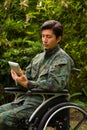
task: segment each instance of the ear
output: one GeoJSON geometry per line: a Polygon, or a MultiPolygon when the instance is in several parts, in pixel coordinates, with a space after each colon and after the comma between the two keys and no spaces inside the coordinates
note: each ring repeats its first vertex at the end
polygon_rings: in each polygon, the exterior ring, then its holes
{"type": "Polygon", "coordinates": [[[60,42],[62,38],[60,35],[57,39],[57,43],[61,43],[60,42]]]}

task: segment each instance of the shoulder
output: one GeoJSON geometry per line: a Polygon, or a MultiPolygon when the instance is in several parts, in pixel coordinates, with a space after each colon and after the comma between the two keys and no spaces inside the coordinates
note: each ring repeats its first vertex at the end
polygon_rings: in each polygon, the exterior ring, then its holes
{"type": "Polygon", "coordinates": [[[59,64],[66,64],[70,62],[73,66],[74,65],[74,61],[73,60],[68,54],[69,53],[66,53],[61,47],[58,52],[56,54],[56,62],[59,64]]]}

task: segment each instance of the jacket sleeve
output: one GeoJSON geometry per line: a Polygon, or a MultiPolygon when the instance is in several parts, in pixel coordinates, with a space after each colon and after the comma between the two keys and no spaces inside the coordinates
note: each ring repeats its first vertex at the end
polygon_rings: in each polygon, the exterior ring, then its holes
{"type": "Polygon", "coordinates": [[[71,65],[70,61],[66,58],[63,57],[63,58],[58,59],[57,61],[55,60],[50,66],[48,70],[45,70],[45,74],[44,72],[38,79],[38,80],[35,81],[31,80],[28,81],[28,89],[30,89],[34,87],[40,88],[48,90],[57,91],[62,90],[67,84],[69,77],[71,69],[71,65]]]}

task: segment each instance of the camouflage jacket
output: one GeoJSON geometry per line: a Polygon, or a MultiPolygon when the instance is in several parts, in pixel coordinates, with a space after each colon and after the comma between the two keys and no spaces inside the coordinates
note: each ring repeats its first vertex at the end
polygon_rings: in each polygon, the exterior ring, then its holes
{"type": "Polygon", "coordinates": [[[64,89],[68,81],[71,70],[73,68],[74,64],[74,63],[70,56],[62,49],[61,49],[59,45],[57,46],[59,47],[55,47],[53,50],[47,51],[45,51],[35,56],[32,60],[30,64],[26,69],[26,75],[29,81],[28,84],[28,88],[30,89],[34,87],[43,88],[41,89],[46,89],[54,91],[58,91],[64,89]]]}

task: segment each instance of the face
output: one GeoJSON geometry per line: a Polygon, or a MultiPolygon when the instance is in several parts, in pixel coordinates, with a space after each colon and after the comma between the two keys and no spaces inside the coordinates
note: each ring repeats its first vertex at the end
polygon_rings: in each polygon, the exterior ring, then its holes
{"type": "Polygon", "coordinates": [[[48,30],[42,30],[42,41],[45,49],[51,49],[57,46],[61,39],[59,38],[61,37],[56,38],[56,36],[51,29],[46,29],[48,30]]]}

